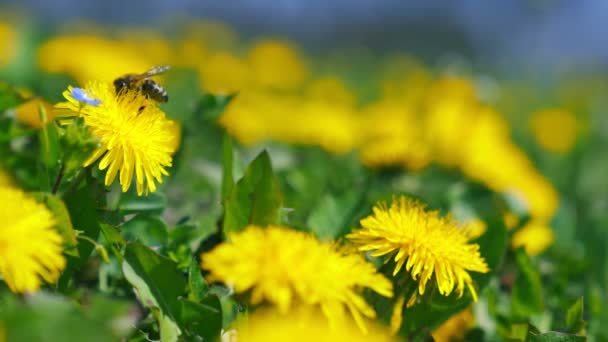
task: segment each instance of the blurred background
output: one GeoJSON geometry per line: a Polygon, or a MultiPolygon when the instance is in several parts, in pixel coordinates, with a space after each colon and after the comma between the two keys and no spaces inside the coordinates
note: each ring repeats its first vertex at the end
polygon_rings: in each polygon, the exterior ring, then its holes
{"type": "Polygon", "coordinates": [[[605,65],[608,49],[605,39],[608,19],[608,3],[601,0],[516,0],[477,1],[473,0],[404,1],[344,0],[326,1],[266,0],[203,1],[191,0],[164,1],[160,0],[136,1],[87,1],[65,0],[44,1],[30,0],[1,0],[0,8],[16,8],[27,11],[39,22],[58,25],[74,19],[86,19],[108,24],[162,26],[170,19],[181,14],[196,18],[212,18],[221,20],[233,27],[244,37],[267,34],[280,35],[297,41],[308,48],[331,48],[337,46],[361,46],[373,49],[403,49],[432,58],[438,58],[448,52],[461,54],[482,64],[489,64],[513,72],[555,68],[569,68],[593,65],[605,65]]]}

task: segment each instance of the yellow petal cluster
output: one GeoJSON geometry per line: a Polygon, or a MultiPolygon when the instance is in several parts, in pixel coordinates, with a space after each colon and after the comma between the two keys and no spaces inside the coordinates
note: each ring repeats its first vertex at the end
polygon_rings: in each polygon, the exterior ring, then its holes
{"type": "Polygon", "coordinates": [[[479,251],[479,245],[470,243],[467,235],[450,217],[441,217],[438,211],[428,211],[421,203],[402,196],[393,200],[389,208],[384,202],[373,207],[373,214],[360,220],[362,228],[356,229],[347,236],[362,252],[371,252],[372,256],[378,257],[383,256],[387,259],[393,259],[396,264],[392,275],[397,275],[402,268],[409,273],[412,279],[418,282],[418,295],[424,295],[429,280],[434,278],[441,295],[448,296],[455,291],[459,296],[463,296],[465,285],[476,301],[477,293],[469,272],[487,273],[489,269],[479,251]]]}
{"type": "Polygon", "coordinates": [[[452,316],[431,334],[436,342],[442,342],[459,341],[463,339],[467,331],[475,326],[475,318],[471,307],[470,307],[452,316]]]}
{"type": "Polygon", "coordinates": [[[59,36],[51,39],[41,45],[37,52],[38,64],[43,71],[53,73],[62,73],[70,75],[78,81],[79,85],[83,85],[90,80],[95,80],[107,82],[112,82],[115,78],[128,73],[141,73],[161,62],[153,59],[148,60],[148,56],[142,53],[132,44],[128,42],[120,42],[97,35],[85,34],[59,36]],[[71,50],[75,53],[65,53],[71,50]]]}
{"type": "Polygon", "coordinates": [[[0,186],[0,255],[0,276],[12,291],[18,293],[29,293],[37,291],[43,282],[52,283],[56,282],[65,266],[66,262],[63,255],[62,238],[54,229],[55,221],[50,211],[43,205],[30,198],[21,190],[5,186],[0,186]]]}
{"type": "Polygon", "coordinates": [[[72,94],[73,87],[69,87],[63,94],[67,102],[58,103],[55,107],[69,110],[83,117],[85,125],[89,128],[91,135],[99,140],[97,148],[85,162],[85,167],[99,161],[99,170],[106,170],[105,185],[110,186],[118,174],[123,193],[129,189],[135,177],[137,193],[141,195],[156,191],[156,183],[162,183],[162,177],[168,175],[166,168],[171,167],[173,150],[177,145],[174,124],[168,119],[155,102],[149,100],[139,92],[135,91],[124,92],[117,95],[114,87],[111,83],[99,82],[89,82],[85,89],[86,94],[90,97],[102,101],[97,106],[79,102],[72,94]]]}
{"type": "Polygon", "coordinates": [[[368,324],[369,328],[367,333],[361,332],[351,320],[333,326],[328,324],[327,320],[323,318],[321,311],[306,309],[291,310],[288,314],[281,314],[273,310],[260,310],[248,316],[246,320],[237,321],[234,327],[237,341],[256,342],[281,342],[285,341],[298,342],[314,341],[319,342],[334,342],[338,341],[361,342],[374,341],[380,342],[399,341],[391,335],[386,328],[373,324],[368,324]]]}
{"type": "Polygon", "coordinates": [[[365,287],[385,297],[392,297],[392,283],[376,270],[375,267],[358,254],[351,254],[340,250],[334,245],[320,242],[311,235],[280,226],[270,226],[263,228],[256,226],[249,226],[244,231],[230,235],[229,240],[202,256],[201,265],[203,269],[209,270],[211,280],[223,282],[233,287],[237,293],[249,292],[252,305],[267,302],[276,306],[281,313],[287,313],[291,309],[302,305],[318,307],[332,325],[345,321],[347,310],[361,328],[365,332],[364,317],[375,318],[375,311],[362,297],[361,292],[365,287]]]}

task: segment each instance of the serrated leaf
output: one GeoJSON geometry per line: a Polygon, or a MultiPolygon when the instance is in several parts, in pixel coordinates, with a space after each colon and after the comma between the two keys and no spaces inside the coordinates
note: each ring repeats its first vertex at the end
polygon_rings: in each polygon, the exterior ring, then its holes
{"type": "Polygon", "coordinates": [[[78,257],[79,255],[78,250],[76,247],[78,244],[76,234],[70,218],[70,215],[63,201],[59,198],[49,193],[39,193],[41,192],[32,194],[38,201],[46,205],[48,209],[52,212],[55,219],[56,224],[55,226],[60,235],[62,236],[64,248],[64,253],[71,256],[78,257]]]}
{"type": "Polygon", "coordinates": [[[174,262],[158,254],[146,246],[138,242],[127,244],[124,256],[123,271],[127,280],[134,288],[141,303],[152,311],[160,326],[161,341],[176,341],[181,334],[181,330],[177,324],[181,313],[181,304],[178,298],[185,293],[186,283],[174,262]]]}
{"type": "Polygon", "coordinates": [[[202,341],[218,341],[221,334],[222,324],[222,314],[221,305],[218,297],[214,295],[211,295],[204,298],[200,303],[188,300],[182,300],[181,303],[182,304],[181,319],[185,332],[186,331],[191,335],[202,337],[202,341]]]}
{"type": "Polygon", "coordinates": [[[231,192],[230,196],[225,203],[224,228],[224,233],[239,231],[246,227],[249,223],[263,226],[270,224],[277,223],[282,202],[282,196],[277,182],[273,175],[272,167],[270,158],[267,152],[263,151],[249,166],[245,172],[244,176],[236,183],[231,192]]]}
{"type": "Polygon", "coordinates": [[[544,302],[542,285],[539,272],[522,247],[515,252],[515,257],[518,268],[518,272],[513,287],[511,301],[512,314],[518,317],[525,318],[536,313],[542,312],[544,308],[544,302]]]}
{"type": "Polygon", "coordinates": [[[581,333],[585,327],[585,322],[583,319],[583,297],[580,297],[575,303],[568,308],[566,316],[566,326],[567,332],[572,333],[581,333]]]}

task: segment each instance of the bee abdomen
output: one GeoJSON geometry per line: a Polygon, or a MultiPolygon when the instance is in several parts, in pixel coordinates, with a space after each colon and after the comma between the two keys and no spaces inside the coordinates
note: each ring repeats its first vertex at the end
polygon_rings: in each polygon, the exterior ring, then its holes
{"type": "Polygon", "coordinates": [[[141,85],[141,90],[143,94],[152,99],[159,102],[168,102],[168,95],[165,89],[161,86],[155,82],[149,79],[145,79],[141,85]]]}

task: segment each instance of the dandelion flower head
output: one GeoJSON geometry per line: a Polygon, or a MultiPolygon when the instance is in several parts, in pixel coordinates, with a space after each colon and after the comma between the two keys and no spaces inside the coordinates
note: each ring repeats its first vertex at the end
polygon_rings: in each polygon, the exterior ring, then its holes
{"type": "Polygon", "coordinates": [[[90,82],[84,89],[70,87],[62,94],[68,101],[57,104],[56,107],[70,110],[84,118],[84,122],[92,135],[99,140],[97,148],[85,162],[84,166],[88,166],[99,160],[99,170],[106,170],[105,185],[110,186],[118,174],[123,193],[130,188],[133,178],[136,179],[137,194],[141,195],[156,191],[156,183],[162,183],[162,176],[168,175],[166,169],[172,165],[172,154],[176,145],[172,124],[154,101],[149,100],[138,91],[128,91],[117,94],[112,83],[90,82]]]}
{"type": "Polygon", "coordinates": [[[259,304],[265,301],[272,303],[284,314],[297,305],[302,304],[320,308],[331,324],[337,324],[346,318],[345,309],[349,311],[362,330],[366,330],[362,317],[375,318],[375,311],[365,301],[360,293],[365,287],[385,297],[392,297],[392,283],[378,272],[372,264],[367,262],[359,254],[349,254],[337,249],[334,245],[320,242],[310,235],[284,227],[274,226],[263,228],[256,226],[249,226],[243,231],[230,236],[230,241],[222,244],[202,257],[202,267],[210,271],[210,280],[222,281],[234,287],[237,293],[251,291],[251,304],[259,304]]]}
{"type": "Polygon", "coordinates": [[[349,320],[336,326],[330,326],[318,311],[304,308],[305,309],[292,310],[287,314],[281,314],[274,310],[259,310],[242,320],[236,322],[235,329],[238,341],[259,342],[274,342],[283,341],[302,342],[306,341],[329,342],[340,341],[359,342],[374,341],[381,342],[398,341],[387,329],[371,323],[369,331],[365,334],[355,327],[353,321],[349,320]]]}
{"type": "Polygon", "coordinates": [[[449,217],[441,217],[437,211],[427,211],[421,203],[403,196],[394,199],[390,207],[383,203],[373,207],[373,214],[360,221],[362,228],[355,230],[347,236],[361,251],[370,251],[372,256],[387,256],[395,260],[394,276],[404,267],[414,280],[418,281],[418,294],[423,296],[428,282],[434,275],[440,294],[448,297],[455,289],[459,297],[463,295],[465,286],[468,288],[475,301],[478,297],[469,271],[484,273],[489,271],[488,266],[480,254],[479,245],[469,243],[467,234],[449,217]]]}
{"type": "Polygon", "coordinates": [[[0,186],[0,223],[0,276],[12,291],[18,293],[29,293],[37,291],[43,281],[50,283],[56,282],[65,266],[66,262],[62,252],[62,238],[53,228],[55,221],[50,211],[43,205],[30,198],[21,190],[5,186],[0,186]]]}

